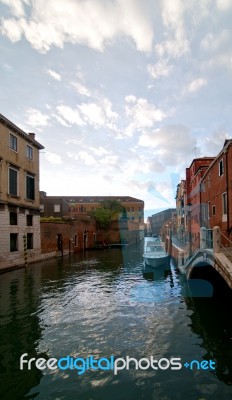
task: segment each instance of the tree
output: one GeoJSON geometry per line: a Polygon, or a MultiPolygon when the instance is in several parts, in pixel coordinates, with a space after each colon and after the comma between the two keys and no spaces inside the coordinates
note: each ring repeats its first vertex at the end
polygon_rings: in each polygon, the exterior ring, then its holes
{"type": "Polygon", "coordinates": [[[101,202],[101,206],[91,213],[91,214],[96,220],[99,224],[99,226],[103,228],[107,228],[110,222],[119,218],[120,214],[121,214],[125,215],[125,209],[118,200],[105,200],[101,202]]]}

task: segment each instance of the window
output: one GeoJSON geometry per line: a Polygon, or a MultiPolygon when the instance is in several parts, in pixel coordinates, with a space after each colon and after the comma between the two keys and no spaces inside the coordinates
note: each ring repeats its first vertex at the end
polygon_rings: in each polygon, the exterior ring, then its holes
{"type": "Polygon", "coordinates": [[[10,252],[13,252],[18,250],[18,234],[16,233],[11,233],[10,236],[10,252]]]}
{"type": "Polygon", "coordinates": [[[54,212],[55,212],[59,213],[60,211],[60,205],[59,204],[55,204],[54,207],[54,212]]]}
{"type": "Polygon", "coordinates": [[[27,233],[27,249],[33,249],[33,233],[27,233]]]}
{"type": "Polygon", "coordinates": [[[216,209],[215,204],[212,208],[212,214],[215,215],[216,213],[216,209]]]}
{"type": "Polygon", "coordinates": [[[219,162],[219,176],[222,176],[224,173],[224,161],[222,158],[219,162]]]}
{"type": "Polygon", "coordinates": [[[33,148],[31,146],[27,145],[26,148],[26,156],[29,160],[33,160],[33,148]]]}
{"type": "Polygon", "coordinates": [[[10,225],[17,225],[17,213],[15,212],[10,212],[10,225]]]}
{"type": "Polygon", "coordinates": [[[208,201],[208,219],[210,219],[210,201],[208,201]]]}
{"type": "Polygon", "coordinates": [[[227,215],[227,194],[226,192],[222,194],[222,208],[224,216],[226,213],[227,215]]]}
{"type": "Polygon", "coordinates": [[[40,211],[43,212],[44,212],[44,204],[41,204],[40,207],[40,211]]]}
{"type": "Polygon", "coordinates": [[[9,169],[9,194],[15,196],[19,195],[18,194],[18,170],[15,168],[10,166],[9,169]]]}
{"type": "Polygon", "coordinates": [[[28,214],[26,217],[26,220],[27,226],[33,226],[33,215],[28,214]]]}
{"type": "Polygon", "coordinates": [[[35,198],[35,179],[33,175],[27,174],[26,177],[26,198],[30,200],[34,200],[35,198]]]}
{"type": "Polygon", "coordinates": [[[9,145],[10,149],[16,151],[17,153],[17,137],[10,133],[9,141],[9,145]]]}

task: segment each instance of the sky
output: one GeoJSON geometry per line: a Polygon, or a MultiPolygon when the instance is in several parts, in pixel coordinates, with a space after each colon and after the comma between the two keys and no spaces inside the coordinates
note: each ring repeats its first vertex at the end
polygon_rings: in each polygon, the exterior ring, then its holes
{"type": "Polygon", "coordinates": [[[145,201],[146,216],[151,215],[157,210],[175,206],[175,196],[177,183],[185,177],[185,169],[195,157],[216,156],[222,148],[226,138],[231,138],[232,94],[232,0],[21,0],[0,0],[0,113],[27,132],[35,132],[37,140],[45,147],[40,156],[40,189],[50,195],[77,195],[132,196],[145,201]]]}

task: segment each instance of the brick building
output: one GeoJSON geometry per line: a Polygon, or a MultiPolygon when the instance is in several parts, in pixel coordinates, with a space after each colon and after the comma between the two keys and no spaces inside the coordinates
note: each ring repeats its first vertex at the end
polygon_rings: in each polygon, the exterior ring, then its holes
{"type": "Polygon", "coordinates": [[[129,243],[135,243],[143,238],[144,230],[143,218],[144,212],[144,201],[127,196],[47,196],[46,192],[40,191],[40,204],[42,221],[41,226],[42,253],[49,251],[59,252],[62,250],[66,252],[78,251],[108,244],[128,242],[129,243]],[[96,224],[95,218],[91,217],[91,213],[101,206],[101,202],[105,200],[117,200],[125,208],[127,219],[124,212],[122,220],[120,215],[116,221],[112,221],[107,229],[101,229],[96,224]],[[43,218],[50,218],[63,219],[64,224],[56,222],[52,223],[44,222],[43,218]],[[62,247],[58,244],[62,242],[62,247]]]}
{"type": "Polygon", "coordinates": [[[232,231],[232,139],[228,140],[225,140],[223,148],[211,164],[203,176],[202,179],[201,201],[202,205],[202,222],[201,226],[208,228],[212,228],[219,225],[221,232],[231,239],[232,231]]]}
{"type": "Polygon", "coordinates": [[[204,157],[200,158],[197,158],[193,160],[189,168],[186,168],[186,193],[185,216],[185,226],[188,227],[189,223],[191,223],[191,227],[192,241],[193,247],[198,247],[200,238],[199,236],[200,232],[200,227],[202,226],[203,214],[202,201],[201,197],[202,187],[202,178],[205,173],[209,168],[210,164],[214,161],[215,157],[204,157]],[[191,204],[191,220],[188,221],[188,204],[191,204]]]}
{"type": "MultiPolygon", "coordinates": [[[[187,235],[191,234],[191,242],[192,250],[199,247],[200,228],[212,229],[214,226],[218,226],[224,236],[231,240],[232,238],[232,139],[225,140],[223,148],[216,157],[206,157],[194,159],[189,168],[186,168],[186,195],[184,199],[185,232],[187,235]],[[191,205],[191,209],[188,210],[188,205],[191,205]]],[[[177,214],[180,194],[180,183],[177,188],[177,214]]],[[[225,237],[222,240],[226,246],[229,244],[225,237]]],[[[208,232],[208,238],[210,242],[210,232],[208,232]]]]}
{"type": "Polygon", "coordinates": [[[41,191],[40,194],[41,216],[44,217],[63,217],[68,216],[75,217],[81,215],[89,215],[93,211],[94,211],[101,206],[101,202],[107,200],[118,200],[125,209],[127,216],[127,220],[135,223],[140,224],[143,226],[144,222],[144,201],[128,196],[47,196],[46,192],[41,191]]]}
{"type": "Polygon", "coordinates": [[[34,133],[26,133],[2,115],[0,113],[0,267],[5,267],[24,264],[24,242],[26,242],[28,257],[29,261],[34,260],[39,258],[41,250],[40,239],[40,219],[39,178],[39,150],[44,148],[41,144],[36,141],[34,133]]]}

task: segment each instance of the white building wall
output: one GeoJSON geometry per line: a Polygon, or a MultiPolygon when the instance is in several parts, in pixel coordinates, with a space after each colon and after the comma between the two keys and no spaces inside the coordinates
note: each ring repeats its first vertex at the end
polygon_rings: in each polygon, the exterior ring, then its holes
{"type": "Polygon", "coordinates": [[[10,225],[10,211],[7,205],[1,205],[0,210],[0,269],[3,268],[22,265],[25,263],[24,250],[24,235],[28,233],[33,233],[33,249],[27,249],[27,258],[29,263],[40,259],[41,251],[40,228],[40,215],[33,215],[33,226],[27,226],[27,215],[31,212],[27,209],[17,207],[17,225],[10,225]],[[18,250],[11,252],[10,249],[10,233],[18,233],[18,250]]]}

